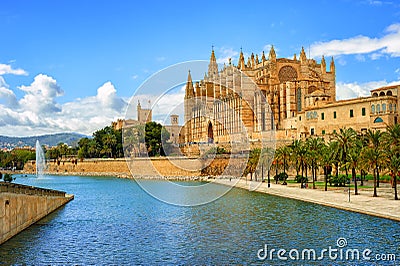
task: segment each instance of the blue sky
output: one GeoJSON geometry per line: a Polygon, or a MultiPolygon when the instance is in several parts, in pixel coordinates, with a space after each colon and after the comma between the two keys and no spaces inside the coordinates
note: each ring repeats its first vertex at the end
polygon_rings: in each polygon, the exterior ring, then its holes
{"type": "Polygon", "coordinates": [[[190,60],[209,60],[212,45],[220,63],[231,57],[236,65],[241,46],[245,54],[268,52],[270,46],[274,45],[278,57],[292,57],[305,47],[307,54],[319,60],[321,55],[334,56],[336,64],[338,98],[342,99],[367,95],[370,89],[399,82],[400,76],[400,5],[395,1],[253,1],[248,3],[241,1],[203,1],[199,2],[181,1],[36,1],[2,0],[0,7],[0,134],[21,136],[57,132],[78,132],[90,135],[95,130],[110,124],[112,120],[124,116],[127,102],[141,84],[154,73],[173,64],[190,60]]]}

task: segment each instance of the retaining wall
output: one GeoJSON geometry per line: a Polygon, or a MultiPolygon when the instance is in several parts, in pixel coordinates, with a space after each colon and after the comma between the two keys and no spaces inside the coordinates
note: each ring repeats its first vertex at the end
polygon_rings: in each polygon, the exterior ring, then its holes
{"type": "Polygon", "coordinates": [[[12,237],[57,209],[73,199],[73,195],[69,195],[64,192],[10,183],[0,182],[0,245],[12,237]]]}

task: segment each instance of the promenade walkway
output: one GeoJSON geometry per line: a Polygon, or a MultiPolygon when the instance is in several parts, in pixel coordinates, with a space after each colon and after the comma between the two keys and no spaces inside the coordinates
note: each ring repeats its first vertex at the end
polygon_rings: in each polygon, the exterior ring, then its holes
{"type": "Polygon", "coordinates": [[[360,190],[360,195],[354,195],[354,189],[351,190],[350,202],[349,203],[348,188],[340,188],[334,189],[330,188],[326,191],[319,189],[301,189],[300,185],[292,186],[287,186],[279,184],[271,184],[270,188],[267,187],[267,183],[263,183],[251,181],[232,179],[231,181],[228,179],[216,179],[215,182],[221,184],[231,186],[235,183],[235,187],[283,197],[304,201],[355,212],[362,213],[379,217],[400,221],[400,200],[395,201],[391,188],[380,188],[378,191],[378,197],[372,197],[372,190],[360,190]]]}

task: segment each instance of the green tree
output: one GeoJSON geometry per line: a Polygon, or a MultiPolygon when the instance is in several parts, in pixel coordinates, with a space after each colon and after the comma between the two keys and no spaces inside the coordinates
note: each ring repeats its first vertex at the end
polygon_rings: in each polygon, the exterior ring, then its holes
{"type": "Polygon", "coordinates": [[[308,150],[310,161],[310,163],[312,174],[313,189],[315,189],[316,188],[315,183],[317,177],[317,173],[318,165],[320,161],[320,156],[321,152],[323,149],[324,145],[324,141],[322,138],[318,137],[312,137],[308,139],[307,138],[306,145],[308,146],[308,150]]]}
{"type": "Polygon", "coordinates": [[[363,152],[363,159],[365,162],[369,162],[374,168],[373,174],[374,178],[374,191],[373,196],[377,198],[377,187],[379,187],[379,169],[383,161],[383,144],[382,146],[383,135],[381,131],[379,130],[374,131],[370,129],[366,132],[366,137],[368,141],[368,146],[366,146],[363,152]]]}
{"type": "Polygon", "coordinates": [[[163,147],[163,138],[165,144],[165,140],[168,140],[170,136],[169,132],[160,124],[156,122],[147,122],[145,128],[145,140],[146,146],[149,156],[153,156],[160,155],[164,156],[165,154],[163,147]]]}
{"type": "Polygon", "coordinates": [[[388,126],[386,131],[384,135],[385,147],[386,152],[387,156],[387,165],[392,175],[393,181],[392,179],[395,195],[395,200],[398,200],[397,189],[397,177],[400,173],[400,124],[393,124],[395,125],[388,126]]]}
{"type": "Polygon", "coordinates": [[[280,146],[276,151],[275,156],[278,162],[278,163],[282,165],[283,173],[287,174],[286,173],[286,172],[289,168],[289,164],[291,155],[291,151],[290,147],[286,146],[280,146]]]}
{"type": "Polygon", "coordinates": [[[324,171],[324,179],[325,185],[324,190],[327,191],[327,187],[329,174],[330,174],[332,169],[332,165],[335,163],[336,149],[336,142],[329,142],[328,144],[323,146],[321,150],[320,162],[323,167],[324,171]]]}
{"type": "Polygon", "coordinates": [[[351,169],[352,173],[352,179],[354,180],[355,194],[356,195],[358,195],[357,179],[356,174],[356,169],[359,169],[361,164],[360,161],[360,155],[362,147],[362,143],[361,139],[356,139],[351,146],[347,154],[347,167],[351,169]]]}
{"type": "Polygon", "coordinates": [[[346,177],[348,176],[348,167],[347,169],[348,154],[350,149],[357,137],[357,133],[351,128],[340,128],[340,132],[339,133],[335,133],[334,136],[335,139],[338,143],[338,150],[339,160],[340,164],[344,166],[345,167],[346,177]]]}
{"type": "MultiPolygon", "coordinates": [[[[254,179],[253,178],[253,173],[255,173],[257,166],[259,162],[261,151],[261,150],[257,148],[250,151],[249,156],[246,167],[244,171],[244,174],[246,177],[249,172],[250,174],[250,180],[254,179]]],[[[255,179],[257,182],[257,177],[255,179]]]]}

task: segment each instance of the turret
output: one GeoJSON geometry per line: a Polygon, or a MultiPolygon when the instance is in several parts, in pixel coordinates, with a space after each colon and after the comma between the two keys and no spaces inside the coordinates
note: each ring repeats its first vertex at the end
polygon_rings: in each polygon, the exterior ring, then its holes
{"type": "Polygon", "coordinates": [[[218,63],[217,65],[215,54],[213,48],[212,50],[211,56],[210,58],[210,62],[208,66],[208,76],[211,77],[218,75],[218,63]]]}
{"type": "Polygon", "coordinates": [[[244,56],[242,50],[241,50],[238,64],[238,68],[242,70],[246,69],[245,68],[244,56]]]}
{"type": "Polygon", "coordinates": [[[190,71],[189,69],[188,73],[188,77],[187,81],[185,94],[185,98],[192,98],[194,95],[194,90],[193,83],[190,71]]]}
{"type": "Polygon", "coordinates": [[[265,54],[263,50],[262,55],[262,62],[265,62],[266,60],[265,54]]]}
{"type": "Polygon", "coordinates": [[[332,56],[330,64],[330,72],[334,73],[335,71],[335,66],[334,59],[332,56]]]}
{"type": "Polygon", "coordinates": [[[306,54],[304,50],[304,48],[303,46],[300,54],[300,62],[303,64],[305,64],[307,60],[306,54]]]}
{"type": "Polygon", "coordinates": [[[273,46],[272,44],[269,54],[269,60],[272,61],[276,61],[276,54],[273,46]]]}
{"type": "Polygon", "coordinates": [[[326,63],[324,57],[325,56],[322,56],[321,63],[321,71],[324,75],[326,72],[326,63]]]}

